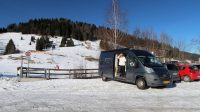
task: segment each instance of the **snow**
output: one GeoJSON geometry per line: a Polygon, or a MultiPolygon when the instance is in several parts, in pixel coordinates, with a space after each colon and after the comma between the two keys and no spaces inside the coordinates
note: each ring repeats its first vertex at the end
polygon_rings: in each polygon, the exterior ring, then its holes
{"type": "Polygon", "coordinates": [[[183,82],[167,88],[150,88],[146,90],[139,90],[135,85],[113,81],[104,82],[100,79],[67,79],[49,80],[30,82],[18,82],[13,78],[9,78],[5,79],[0,79],[0,111],[5,112],[49,112],[53,112],[57,111],[62,112],[88,112],[92,111],[97,112],[107,111],[112,112],[125,112],[123,111],[132,112],[189,112],[198,112],[200,108],[200,96],[200,83],[198,82],[187,83],[183,82]]]}
{"type": "MultiPolygon", "coordinates": [[[[42,37],[39,35],[32,34],[12,33],[2,33],[4,34],[0,34],[0,36],[1,48],[6,46],[9,40],[12,39],[17,49],[18,49],[23,52],[19,54],[15,54],[5,55],[0,56],[0,68],[1,66],[0,74],[7,74],[16,75],[16,68],[20,66],[21,66],[21,60],[20,58],[22,55],[25,56],[25,52],[30,51],[31,51],[31,60],[30,67],[45,68],[53,68],[57,65],[62,69],[66,69],[91,68],[98,68],[98,60],[100,52],[99,43],[101,41],[90,42],[92,41],[87,41],[83,42],[75,40],[73,40],[75,44],[75,47],[59,47],[62,37],[57,36],[57,38],[54,38],[50,37],[50,39],[56,46],[55,50],[50,49],[46,51],[35,51],[35,42],[30,45],[29,45],[31,38],[33,35],[36,39],[42,37]],[[21,37],[23,37],[23,40],[21,40],[21,37]],[[88,59],[93,59],[95,60],[90,60],[88,59]]],[[[23,60],[23,65],[27,67],[28,66],[27,61],[28,60],[23,60]]]]}
{"type": "MultiPolygon", "coordinates": [[[[7,41],[12,38],[16,46],[23,53],[19,54],[4,55],[0,56],[0,112],[92,112],[131,112],[199,112],[200,108],[200,82],[197,81],[189,83],[181,82],[166,88],[150,88],[146,90],[139,90],[135,85],[114,81],[103,82],[101,79],[65,79],[47,80],[27,82],[18,82],[16,75],[16,68],[21,65],[20,55],[24,55],[25,51],[31,51],[31,62],[30,67],[36,67],[53,68],[58,65],[62,68],[98,68],[98,60],[100,51],[99,44],[100,41],[92,42],[89,41],[81,42],[74,39],[75,47],[59,48],[62,37],[52,38],[51,39],[56,45],[55,50],[50,50],[39,52],[35,50],[35,44],[29,45],[31,36],[38,38],[42,37],[39,35],[29,34],[25,35],[20,33],[4,33],[0,35],[0,50],[9,42],[7,41]],[[24,40],[20,40],[22,36],[24,40]]],[[[23,66],[27,66],[27,60],[24,60],[23,66]]]]}

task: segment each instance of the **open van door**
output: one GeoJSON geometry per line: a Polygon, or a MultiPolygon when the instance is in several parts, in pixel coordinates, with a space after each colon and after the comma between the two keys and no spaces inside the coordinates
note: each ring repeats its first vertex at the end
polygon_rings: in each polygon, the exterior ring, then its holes
{"type": "Polygon", "coordinates": [[[127,55],[126,71],[126,81],[131,82],[135,82],[135,77],[137,76],[138,72],[139,68],[140,70],[139,64],[139,60],[138,62],[137,58],[134,54],[130,53],[127,55]]]}
{"type": "Polygon", "coordinates": [[[101,77],[110,78],[108,79],[113,79],[114,72],[113,74],[114,70],[114,53],[110,52],[102,52],[100,58],[100,71],[101,73],[99,74],[103,76],[101,77]]]}

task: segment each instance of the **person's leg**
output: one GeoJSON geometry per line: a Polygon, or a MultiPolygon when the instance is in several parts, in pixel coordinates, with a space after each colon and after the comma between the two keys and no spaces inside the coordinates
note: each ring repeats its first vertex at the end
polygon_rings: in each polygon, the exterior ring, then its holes
{"type": "Polygon", "coordinates": [[[125,77],[125,66],[122,66],[122,77],[125,77]]]}
{"type": "Polygon", "coordinates": [[[122,66],[119,66],[119,68],[120,72],[119,70],[120,77],[122,77],[123,73],[122,74],[123,70],[122,66]]]}

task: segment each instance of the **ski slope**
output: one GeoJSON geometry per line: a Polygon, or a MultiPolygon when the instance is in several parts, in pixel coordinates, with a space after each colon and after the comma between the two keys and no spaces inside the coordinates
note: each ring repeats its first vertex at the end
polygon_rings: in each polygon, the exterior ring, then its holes
{"type": "MultiPolygon", "coordinates": [[[[15,75],[16,75],[16,68],[20,66],[21,66],[21,60],[20,58],[22,55],[25,56],[25,52],[30,51],[31,51],[31,56],[30,67],[45,68],[55,68],[56,65],[58,65],[60,69],[67,69],[92,68],[98,68],[98,60],[100,52],[99,43],[101,41],[90,42],[92,41],[87,41],[83,42],[75,40],[74,39],[75,46],[73,47],[59,47],[62,37],[60,37],[54,38],[50,37],[50,41],[54,41],[53,42],[56,46],[55,50],[49,49],[45,51],[35,51],[35,42],[30,45],[29,45],[31,38],[33,35],[36,39],[42,37],[39,35],[30,34],[12,33],[2,33],[4,34],[0,34],[0,42],[5,46],[11,38],[13,40],[15,45],[17,49],[18,49],[23,53],[17,54],[4,55],[0,56],[0,68],[1,66],[0,74],[15,75]],[[23,37],[23,40],[21,40],[21,37],[23,37]]],[[[29,61],[25,60],[23,62],[23,66],[28,66],[27,62],[29,61]]]]}

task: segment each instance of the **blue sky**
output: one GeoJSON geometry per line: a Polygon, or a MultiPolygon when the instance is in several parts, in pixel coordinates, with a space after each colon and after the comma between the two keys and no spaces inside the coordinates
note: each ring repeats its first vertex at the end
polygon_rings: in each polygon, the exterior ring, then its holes
{"type": "MultiPolygon", "coordinates": [[[[167,33],[176,41],[180,39],[184,40],[184,42],[189,46],[191,39],[196,38],[200,38],[200,0],[121,0],[120,3],[122,10],[126,12],[128,20],[128,29],[129,33],[133,32],[134,28],[139,27],[143,29],[148,29],[152,28],[157,33],[163,32],[167,33]]],[[[105,25],[105,19],[106,11],[110,5],[111,0],[0,0],[0,27],[5,27],[11,23],[25,22],[30,19],[37,18],[58,18],[62,17],[74,20],[75,21],[80,21],[84,22],[93,23],[97,25],[105,25]]],[[[196,52],[191,47],[185,50],[192,52],[196,52]]]]}

